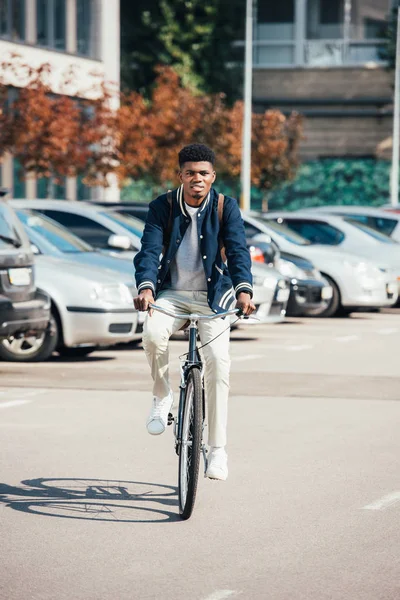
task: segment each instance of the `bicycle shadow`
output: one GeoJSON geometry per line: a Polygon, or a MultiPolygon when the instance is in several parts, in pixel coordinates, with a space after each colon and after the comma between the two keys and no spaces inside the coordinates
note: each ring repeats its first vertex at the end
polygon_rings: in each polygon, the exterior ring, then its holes
{"type": "Polygon", "coordinates": [[[165,523],[179,521],[178,509],[177,488],[173,486],[143,482],[102,479],[68,478],[38,478],[21,481],[21,487],[0,483],[0,503],[15,510],[30,514],[62,518],[96,521],[135,523],[165,523]],[[174,513],[167,509],[171,507],[177,508],[174,513]]]}

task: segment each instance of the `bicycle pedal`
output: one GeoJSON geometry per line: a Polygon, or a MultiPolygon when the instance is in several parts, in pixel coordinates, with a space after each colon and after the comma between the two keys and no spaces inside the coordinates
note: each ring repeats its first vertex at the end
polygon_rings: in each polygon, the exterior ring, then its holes
{"type": "Polygon", "coordinates": [[[174,421],[174,418],[172,413],[169,413],[168,416],[167,425],[171,425],[174,421]]]}

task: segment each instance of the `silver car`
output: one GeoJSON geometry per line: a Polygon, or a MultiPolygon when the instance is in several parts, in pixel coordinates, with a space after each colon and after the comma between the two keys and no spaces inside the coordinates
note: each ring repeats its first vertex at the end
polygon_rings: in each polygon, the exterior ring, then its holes
{"type": "Polygon", "coordinates": [[[332,316],[340,311],[350,312],[356,308],[374,308],[392,306],[397,301],[398,289],[395,273],[383,261],[373,260],[354,254],[346,253],[331,247],[311,245],[309,241],[287,228],[273,221],[258,218],[245,214],[242,218],[254,228],[254,239],[261,238],[266,234],[272,238],[283,251],[303,256],[313,263],[332,288],[333,294],[327,307],[318,316],[332,316]]]}
{"type": "Polygon", "coordinates": [[[19,338],[10,342],[4,341],[3,346],[9,353],[9,360],[21,362],[47,360],[55,350],[62,356],[79,357],[87,355],[99,346],[106,346],[123,342],[128,342],[137,337],[138,312],[133,307],[131,289],[108,270],[88,267],[75,262],[51,256],[36,255],[35,270],[37,284],[51,297],[51,328],[41,336],[19,338]]]}
{"type": "Polygon", "coordinates": [[[319,213],[326,213],[336,215],[349,217],[353,220],[357,221],[374,229],[381,233],[391,237],[395,241],[400,242],[400,214],[386,211],[380,208],[364,206],[331,206],[330,205],[312,208],[319,213]]]}
{"type": "Polygon", "coordinates": [[[265,214],[266,219],[276,220],[308,240],[312,244],[316,244],[320,247],[331,247],[387,265],[395,272],[399,286],[400,294],[400,244],[389,237],[364,224],[345,217],[328,214],[316,214],[306,210],[293,212],[271,212],[265,214]]]}
{"type": "Polygon", "coordinates": [[[73,233],[97,249],[110,252],[116,257],[132,259],[134,255],[141,247],[141,238],[144,226],[143,222],[128,215],[120,215],[112,211],[109,211],[103,206],[77,201],[47,200],[10,200],[10,204],[17,210],[22,209],[35,210],[49,217],[64,226],[73,233]]]}

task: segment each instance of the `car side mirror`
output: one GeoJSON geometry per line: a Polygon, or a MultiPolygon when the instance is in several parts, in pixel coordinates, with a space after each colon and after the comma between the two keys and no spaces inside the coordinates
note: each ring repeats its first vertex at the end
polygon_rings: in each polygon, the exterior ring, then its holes
{"type": "Polygon", "coordinates": [[[130,239],[128,236],[122,235],[112,234],[108,239],[108,245],[113,248],[121,250],[129,250],[132,248],[132,244],[130,239]]]}

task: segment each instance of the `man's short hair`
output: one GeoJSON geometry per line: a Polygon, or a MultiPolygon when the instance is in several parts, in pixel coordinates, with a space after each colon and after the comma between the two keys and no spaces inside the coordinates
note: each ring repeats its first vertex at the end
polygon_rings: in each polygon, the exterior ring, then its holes
{"type": "Polygon", "coordinates": [[[186,146],[180,150],[179,155],[179,164],[180,168],[187,162],[210,162],[214,167],[215,161],[215,155],[213,151],[207,146],[203,144],[195,143],[186,146]]]}

